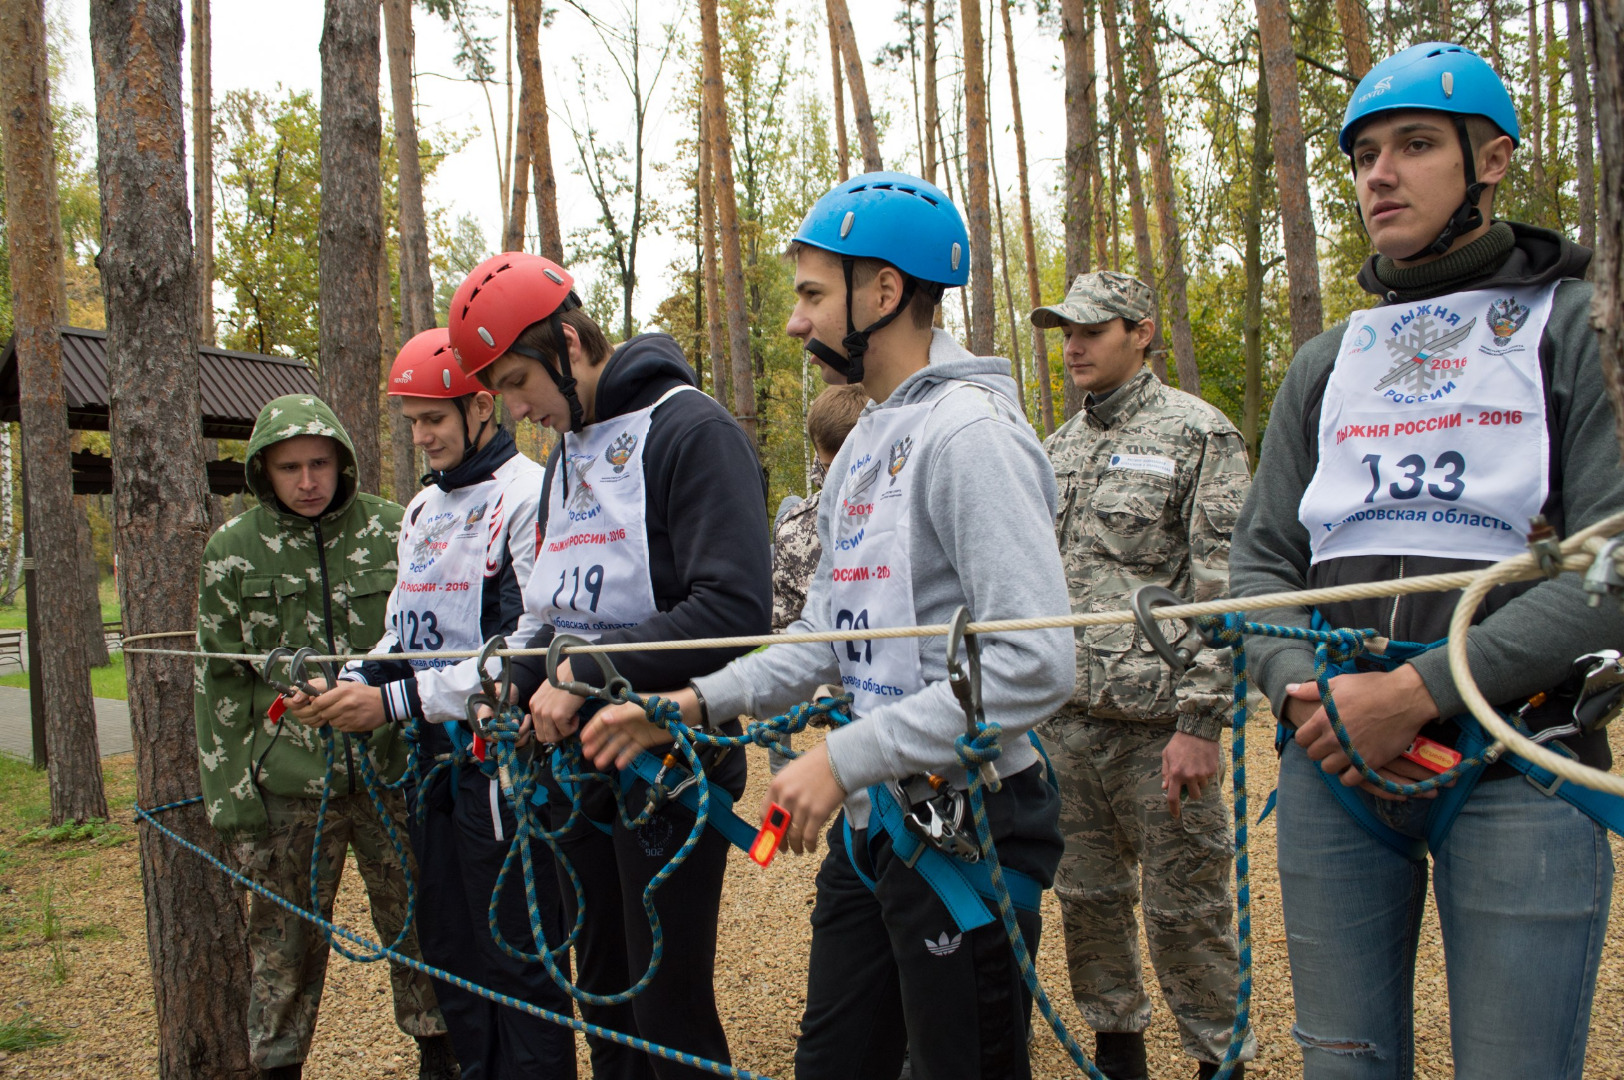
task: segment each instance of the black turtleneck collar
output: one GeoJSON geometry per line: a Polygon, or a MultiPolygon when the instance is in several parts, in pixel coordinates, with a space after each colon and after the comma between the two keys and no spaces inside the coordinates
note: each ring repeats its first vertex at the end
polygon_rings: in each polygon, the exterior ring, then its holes
{"type": "Polygon", "coordinates": [[[1365,263],[1358,274],[1359,286],[1388,303],[1410,303],[1465,290],[1548,284],[1561,279],[1583,277],[1592,253],[1554,232],[1527,224],[1496,220],[1482,237],[1436,260],[1411,267],[1400,267],[1385,256],[1373,255],[1365,263]]]}
{"type": "Polygon", "coordinates": [[[489,480],[500,466],[518,453],[512,433],[502,428],[498,428],[490,441],[451,469],[441,472],[431,471],[421,479],[425,486],[431,483],[448,492],[460,488],[489,480]]]}

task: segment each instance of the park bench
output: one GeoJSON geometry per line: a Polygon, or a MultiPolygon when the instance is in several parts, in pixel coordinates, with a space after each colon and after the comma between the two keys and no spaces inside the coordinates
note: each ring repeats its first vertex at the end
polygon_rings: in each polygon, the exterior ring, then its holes
{"type": "Polygon", "coordinates": [[[0,669],[8,661],[14,663],[19,671],[25,670],[22,648],[23,636],[23,631],[19,629],[0,630],[0,669]]]}
{"type": "Polygon", "coordinates": [[[123,635],[121,619],[102,622],[105,646],[111,651],[117,651],[122,649],[123,635]]]}

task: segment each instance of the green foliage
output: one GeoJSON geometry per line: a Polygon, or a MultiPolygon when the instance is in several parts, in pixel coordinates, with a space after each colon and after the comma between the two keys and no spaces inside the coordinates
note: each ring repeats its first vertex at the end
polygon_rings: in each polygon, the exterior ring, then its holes
{"type": "Polygon", "coordinates": [[[0,1019],[0,1052],[11,1053],[20,1053],[41,1047],[53,1045],[66,1041],[68,1035],[44,1024],[25,1011],[21,1011],[9,1019],[0,1019]]]}
{"type": "Polygon", "coordinates": [[[320,154],[319,107],[311,92],[286,92],[276,99],[256,91],[230,91],[216,104],[216,170],[220,192],[217,202],[215,272],[233,298],[220,323],[220,340],[228,348],[315,360],[318,355],[319,326],[317,269],[320,204],[320,154]]]}
{"type": "MultiPolygon", "coordinates": [[[[216,209],[215,275],[232,296],[231,306],[221,315],[219,334],[224,347],[318,361],[319,351],[320,110],[311,92],[282,91],[277,97],[250,91],[230,91],[217,103],[215,153],[219,192],[216,209]]],[[[392,123],[385,113],[380,153],[386,244],[392,291],[398,293],[398,170],[392,123]]],[[[425,206],[428,233],[442,251],[430,261],[444,280],[448,259],[460,260],[484,245],[477,228],[465,220],[448,230],[441,209],[425,206]]],[[[426,185],[445,155],[458,151],[471,137],[430,131],[421,134],[419,153],[426,185]]]]}
{"type": "Polygon", "coordinates": [[[19,836],[19,842],[28,843],[61,844],[87,841],[94,842],[101,846],[113,846],[127,839],[127,834],[121,826],[96,817],[81,823],[66,823],[56,826],[38,828],[26,831],[19,836]]]}

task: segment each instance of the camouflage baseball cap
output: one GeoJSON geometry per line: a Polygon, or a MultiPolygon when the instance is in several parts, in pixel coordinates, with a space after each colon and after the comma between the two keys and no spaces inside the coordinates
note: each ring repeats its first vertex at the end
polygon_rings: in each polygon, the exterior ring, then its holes
{"type": "Polygon", "coordinates": [[[1054,329],[1066,322],[1085,325],[1103,323],[1120,317],[1140,322],[1154,315],[1154,295],[1149,287],[1134,277],[1115,271],[1101,271],[1079,275],[1075,278],[1064,300],[1057,304],[1038,308],[1030,314],[1032,324],[1041,329],[1054,329]]]}

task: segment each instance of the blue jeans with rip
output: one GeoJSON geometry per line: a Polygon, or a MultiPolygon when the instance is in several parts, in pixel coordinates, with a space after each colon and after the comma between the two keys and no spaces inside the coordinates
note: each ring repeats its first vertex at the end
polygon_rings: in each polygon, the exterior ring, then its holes
{"type": "MultiPolygon", "coordinates": [[[[1613,864],[1606,830],[1560,797],[1545,795],[1519,776],[1479,783],[1434,859],[1435,891],[1444,946],[1455,1075],[1463,1080],[1513,1076],[1535,1080],[1580,1080],[1583,1068],[1591,1008],[1612,894],[1613,864]]],[[[1429,867],[1408,860],[1370,835],[1336,802],[1303,749],[1291,741],[1281,761],[1277,820],[1279,870],[1296,1013],[1293,1035],[1301,1048],[1308,1080],[1406,1080],[1413,1075],[1415,966],[1429,867]]],[[[1388,802],[1360,793],[1383,820],[1405,835],[1424,836],[1428,800],[1388,802]]]]}

